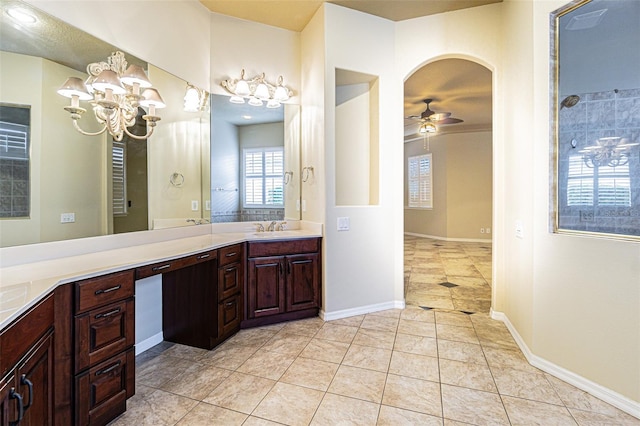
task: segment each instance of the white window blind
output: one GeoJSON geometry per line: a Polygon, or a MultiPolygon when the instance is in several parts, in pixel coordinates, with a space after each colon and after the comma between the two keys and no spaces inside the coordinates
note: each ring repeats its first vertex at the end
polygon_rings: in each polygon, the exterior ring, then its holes
{"type": "Polygon", "coordinates": [[[579,154],[569,157],[569,166],[567,184],[567,206],[631,206],[630,174],[629,165],[627,164],[616,167],[604,166],[593,168],[588,168],[579,154]]]}
{"type": "Polygon", "coordinates": [[[252,207],[256,208],[267,207],[282,207],[284,204],[284,151],[282,147],[270,148],[246,149],[243,151],[244,163],[244,192],[243,203],[245,207],[252,207]]]}
{"type": "Polygon", "coordinates": [[[408,177],[409,195],[408,206],[415,208],[433,208],[432,173],[432,154],[425,154],[421,155],[408,157],[408,177]]]}
{"type": "Polygon", "coordinates": [[[113,192],[113,214],[122,216],[127,214],[127,202],[126,179],[126,144],[123,142],[113,141],[112,154],[112,170],[113,192]]]}
{"type": "Polygon", "coordinates": [[[0,158],[19,160],[29,160],[28,147],[28,131],[29,127],[25,125],[2,121],[0,121],[0,158]]]}

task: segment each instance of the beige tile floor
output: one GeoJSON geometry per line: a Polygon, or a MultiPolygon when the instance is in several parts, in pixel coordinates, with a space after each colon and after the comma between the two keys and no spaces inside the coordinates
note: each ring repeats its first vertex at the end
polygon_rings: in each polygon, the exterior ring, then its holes
{"type": "Polygon", "coordinates": [[[243,330],[213,351],[208,351],[165,342],[136,357],[136,395],[128,401],[128,411],[114,421],[112,425],[405,425],[639,425],[640,421],[593,397],[529,365],[504,325],[482,312],[488,308],[485,285],[490,276],[490,247],[485,244],[453,244],[407,237],[406,248],[408,297],[424,306],[438,308],[426,310],[412,304],[403,310],[390,310],[326,322],[316,318],[251,329],[243,330]],[[425,290],[443,277],[460,286],[446,293],[435,287],[434,295],[425,290]],[[431,282],[424,276],[435,276],[439,279],[431,282]]]}

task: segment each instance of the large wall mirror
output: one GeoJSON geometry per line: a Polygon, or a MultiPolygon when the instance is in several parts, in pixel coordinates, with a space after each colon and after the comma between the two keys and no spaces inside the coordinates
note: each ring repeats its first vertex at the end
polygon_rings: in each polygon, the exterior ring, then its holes
{"type": "MultiPolygon", "coordinates": [[[[208,221],[210,144],[210,115],[207,107],[186,110],[184,100],[188,84],[183,80],[125,52],[125,61],[142,67],[168,107],[156,111],[161,118],[150,138],[141,140],[125,137],[119,143],[107,133],[96,136],[85,136],[78,132],[64,107],[71,102],[56,92],[69,76],[87,80],[87,64],[105,61],[120,48],[108,44],[22,2],[1,0],[0,43],[0,121],[4,122],[0,146],[0,246],[4,247],[154,229],[208,221]],[[16,128],[28,131],[17,133],[16,128]],[[20,135],[18,143],[13,137],[20,135]]],[[[87,110],[79,121],[80,128],[88,132],[100,130],[90,104],[83,102],[79,105],[87,110]]],[[[145,134],[146,123],[139,119],[129,129],[136,135],[145,134]]],[[[147,113],[149,108],[138,107],[139,117],[147,113]]]]}
{"type": "Polygon", "coordinates": [[[583,0],[572,2],[552,14],[553,39],[551,48],[552,66],[552,91],[554,174],[552,178],[554,189],[554,232],[576,233],[607,237],[640,239],[640,71],[640,3],[636,0],[583,0]]]}
{"type": "Polygon", "coordinates": [[[232,103],[229,96],[211,95],[212,126],[211,147],[211,223],[229,222],[299,220],[300,216],[300,127],[300,106],[292,104],[282,104],[278,108],[232,103]]]}

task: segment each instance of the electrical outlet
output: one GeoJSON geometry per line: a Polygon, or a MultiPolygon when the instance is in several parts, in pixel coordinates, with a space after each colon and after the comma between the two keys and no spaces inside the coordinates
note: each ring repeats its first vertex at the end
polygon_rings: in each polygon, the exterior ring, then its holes
{"type": "Polygon", "coordinates": [[[306,212],[306,200],[302,200],[302,211],[305,212],[306,212]]]}
{"type": "Polygon", "coordinates": [[[524,238],[523,229],[523,224],[520,220],[516,220],[515,225],[515,233],[516,237],[522,239],[524,238]]]}
{"type": "Polygon", "coordinates": [[[300,199],[297,199],[296,202],[296,211],[300,211],[300,199]]]}
{"type": "Polygon", "coordinates": [[[485,228],[480,228],[480,233],[483,234],[485,233],[485,228]]]}
{"type": "Polygon", "coordinates": [[[486,233],[489,234],[491,233],[491,228],[486,228],[486,233]]]}
{"type": "Polygon", "coordinates": [[[75,213],[62,213],[60,217],[60,223],[74,223],[75,221],[75,213]]]}
{"type": "Polygon", "coordinates": [[[191,210],[193,211],[197,211],[199,210],[198,203],[199,205],[198,200],[192,200],[191,203],[191,210]]]}
{"type": "Polygon", "coordinates": [[[206,200],[205,203],[205,210],[210,211],[211,209],[211,202],[210,200],[206,200]]]}

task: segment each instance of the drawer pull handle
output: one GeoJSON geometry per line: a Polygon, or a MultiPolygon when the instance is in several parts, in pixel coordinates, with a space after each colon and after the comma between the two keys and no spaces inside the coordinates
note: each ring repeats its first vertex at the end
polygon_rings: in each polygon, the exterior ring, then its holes
{"type": "Polygon", "coordinates": [[[119,361],[114,364],[101,370],[98,370],[95,374],[95,376],[97,376],[108,373],[114,370],[120,366],[121,365],[121,361],[119,361]]]}
{"type": "Polygon", "coordinates": [[[104,313],[100,313],[96,315],[95,314],[95,319],[98,319],[111,316],[120,312],[121,310],[121,308],[117,308],[110,311],[104,313]]]}
{"type": "Polygon", "coordinates": [[[18,404],[18,417],[16,421],[8,423],[11,425],[18,425],[22,420],[24,416],[24,408],[22,396],[18,393],[16,392],[15,388],[11,387],[9,394],[9,398],[12,399],[16,399],[18,404]]]}
{"type": "Polygon", "coordinates": [[[120,285],[118,285],[110,288],[97,290],[95,291],[95,295],[99,295],[102,294],[107,293],[118,290],[123,286],[120,285]]]}
{"type": "Polygon", "coordinates": [[[236,253],[238,252],[231,252],[233,253],[228,253],[224,256],[227,257],[232,257],[238,254],[236,253]]]}
{"type": "Polygon", "coordinates": [[[157,271],[169,268],[171,267],[171,264],[165,264],[165,265],[153,267],[152,270],[153,271],[157,271]]]}
{"type": "Polygon", "coordinates": [[[225,272],[231,272],[237,269],[236,267],[232,267],[225,269],[225,272]]]}
{"type": "Polygon", "coordinates": [[[197,259],[201,260],[210,257],[210,254],[208,253],[206,254],[205,254],[197,256],[197,259]]]}
{"type": "Polygon", "coordinates": [[[224,305],[228,307],[229,307],[233,305],[233,302],[228,302],[224,305]]]}
{"type": "Polygon", "coordinates": [[[29,402],[26,404],[24,404],[24,410],[26,411],[31,405],[33,401],[33,383],[28,379],[27,378],[26,374],[22,374],[21,379],[21,381],[20,379],[22,385],[27,385],[29,392],[29,402]]]}

